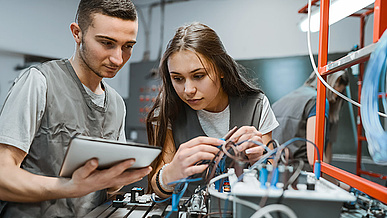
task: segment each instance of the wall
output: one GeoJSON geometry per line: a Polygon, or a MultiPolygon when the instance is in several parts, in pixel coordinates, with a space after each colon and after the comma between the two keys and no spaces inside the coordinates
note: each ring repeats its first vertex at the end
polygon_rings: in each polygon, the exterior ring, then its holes
{"type": "MultiPolygon", "coordinates": [[[[150,36],[149,40],[151,60],[156,60],[164,48],[178,26],[194,21],[199,21],[207,24],[217,31],[230,55],[238,60],[271,59],[276,60],[307,55],[306,33],[301,32],[296,24],[306,15],[296,13],[299,9],[305,5],[308,1],[290,0],[210,0],[193,0],[165,5],[165,12],[163,40],[160,40],[160,6],[149,9],[147,3],[159,2],[155,0],[134,0],[138,7],[140,13],[144,18],[139,20],[139,27],[138,42],[135,47],[130,63],[140,62],[144,59],[145,45],[145,26],[149,26],[150,36]],[[152,16],[149,21],[150,11],[152,16]]],[[[74,20],[76,10],[79,0],[36,0],[32,1],[20,0],[0,0],[0,62],[1,66],[0,71],[2,78],[0,82],[0,106],[4,100],[9,86],[17,74],[15,67],[23,64],[25,54],[53,58],[71,57],[75,46],[69,28],[70,23],[74,20]]],[[[330,42],[329,47],[331,53],[347,53],[359,40],[359,19],[350,17],[332,26],[330,32],[330,42]]],[[[297,84],[288,82],[287,78],[291,78],[290,71],[295,69],[290,65],[281,68],[281,73],[275,65],[268,66],[279,81],[268,79],[261,81],[267,88],[266,92],[277,89],[276,84],[280,82],[281,87],[290,90],[297,88],[297,84]]],[[[129,74],[142,72],[130,72],[128,63],[115,78],[106,80],[126,99],[129,95],[129,74]]],[[[373,18],[371,15],[366,28],[366,44],[371,43],[373,18]]],[[[312,33],[312,40],[313,53],[317,54],[318,44],[318,33],[312,33]]],[[[258,70],[255,75],[264,79],[269,77],[258,70]]],[[[272,102],[281,96],[275,95],[272,102]]]]}
{"type": "MultiPolygon", "coordinates": [[[[296,13],[299,9],[305,5],[307,1],[289,0],[273,0],[269,1],[263,0],[192,0],[187,2],[168,4],[165,9],[165,18],[163,42],[160,42],[160,7],[153,7],[151,21],[144,19],[150,26],[150,53],[151,60],[156,60],[159,54],[159,47],[164,48],[178,26],[188,22],[197,21],[206,23],[217,31],[229,53],[236,59],[250,59],[294,56],[307,54],[306,34],[299,31],[297,24],[304,15],[296,13]]],[[[26,54],[54,58],[70,57],[75,47],[69,28],[70,23],[74,20],[76,10],[79,0],[36,0],[32,1],[20,0],[0,0],[0,52],[15,53],[16,56],[26,54]]],[[[330,52],[347,52],[359,39],[359,18],[348,18],[332,26],[331,31],[330,52]]],[[[129,68],[127,64],[115,78],[107,80],[124,98],[129,96],[129,68]]],[[[145,42],[144,30],[145,24],[141,19],[137,44],[130,62],[140,62],[143,58],[145,42]]],[[[156,0],[134,0],[144,17],[148,18],[148,8],[145,3],[158,2],[156,0]]],[[[13,62],[3,61],[0,70],[0,75],[15,74],[5,70],[14,68],[13,62]]],[[[317,53],[318,34],[314,33],[312,37],[313,52],[317,53]]],[[[372,25],[367,25],[367,33],[372,33],[372,25]]],[[[372,34],[366,34],[366,41],[370,42],[372,34]]],[[[1,79],[1,87],[7,86],[7,82],[1,79]]],[[[1,103],[5,97],[1,94],[0,98],[1,103]]],[[[372,24],[372,18],[368,22],[372,24]]]]}
{"type": "MultiPolygon", "coordinates": [[[[172,36],[176,28],[182,24],[194,21],[199,21],[207,24],[217,31],[225,45],[229,53],[236,59],[249,59],[275,57],[281,57],[303,55],[307,54],[306,34],[300,31],[297,25],[302,18],[307,16],[296,12],[305,5],[307,1],[289,0],[241,0],[237,1],[233,0],[196,0],[186,2],[172,4],[168,4],[165,9],[165,26],[163,48],[172,36]]],[[[334,53],[348,51],[355,44],[359,41],[359,18],[345,18],[347,19],[333,25],[331,29],[331,34],[330,51],[334,53]]],[[[151,48],[158,48],[160,42],[159,38],[160,8],[156,6],[152,11],[151,48]]],[[[313,33],[312,38],[313,51],[317,54],[318,40],[318,33],[313,33]]],[[[158,54],[158,49],[151,50],[151,59],[156,59],[158,54]]],[[[145,6],[140,7],[146,19],[149,11],[145,6]]],[[[139,45],[136,56],[141,55],[142,44],[139,45]]],[[[372,33],[372,25],[368,25],[366,33],[372,33]]],[[[366,41],[371,42],[371,34],[366,34],[366,41]]],[[[143,33],[143,29],[140,29],[140,37],[143,33]]],[[[368,22],[372,22],[372,18],[368,22]]]]}

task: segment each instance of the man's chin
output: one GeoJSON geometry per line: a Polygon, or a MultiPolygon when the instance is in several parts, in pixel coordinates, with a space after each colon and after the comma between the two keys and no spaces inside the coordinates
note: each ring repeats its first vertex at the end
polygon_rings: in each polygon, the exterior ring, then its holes
{"type": "Polygon", "coordinates": [[[111,78],[115,77],[118,72],[118,71],[114,72],[106,72],[100,73],[100,75],[99,76],[103,78],[111,78]]]}

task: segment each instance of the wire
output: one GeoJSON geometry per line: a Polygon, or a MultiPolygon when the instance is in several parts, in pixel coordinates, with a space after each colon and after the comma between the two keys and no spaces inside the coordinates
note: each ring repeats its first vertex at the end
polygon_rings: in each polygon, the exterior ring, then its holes
{"type": "Polygon", "coordinates": [[[202,180],[202,178],[188,178],[190,177],[178,180],[168,183],[168,185],[171,185],[180,183],[184,183],[188,182],[186,183],[194,182],[202,180]]]}
{"type": "Polygon", "coordinates": [[[297,218],[296,214],[287,206],[280,204],[270,204],[272,205],[268,205],[255,212],[250,218],[260,218],[265,216],[266,217],[265,215],[268,215],[269,213],[277,211],[285,214],[290,218],[297,218]]]}
{"type": "Polygon", "coordinates": [[[187,181],[184,182],[184,186],[179,192],[178,190],[183,183],[177,183],[179,184],[175,186],[174,194],[173,192],[172,197],[172,208],[170,212],[164,217],[167,218],[172,215],[173,211],[178,211],[179,202],[181,198],[184,194],[186,190],[188,187],[189,182],[187,181]]]}
{"type": "Polygon", "coordinates": [[[318,160],[318,161],[322,161],[321,160],[320,152],[317,146],[312,142],[306,139],[302,138],[301,138],[295,137],[297,138],[293,138],[287,141],[278,147],[272,150],[266,154],[261,157],[256,163],[252,165],[249,169],[257,169],[260,164],[261,164],[268,159],[268,158],[279,150],[281,150],[283,149],[290,144],[296,141],[303,141],[311,143],[315,148],[317,152],[318,160]]]}
{"type": "MultiPolygon", "coordinates": [[[[310,10],[311,6],[311,0],[308,0],[308,29],[307,34],[308,50],[311,63],[313,68],[316,75],[319,79],[324,85],[326,87],[339,96],[345,100],[360,108],[361,108],[361,104],[347,97],[341,93],[336,90],[327,83],[322,77],[319,73],[315,62],[313,57],[311,45],[310,26],[310,20],[311,14],[310,10]]],[[[379,112],[378,113],[379,115],[385,117],[387,117],[387,115],[383,113],[379,112]]]]}
{"type": "MultiPolygon", "coordinates": [[[[167,201],[171,199],[171,196],[162,200],[158,201],[159,200],[154,200],[156,199],[152,196],[154,195],[151,195],[151,200],[156,203],[162,203],[167,201]]],[[[154,192],[153,194],[155,194],[154,192]]]]}
{"type": "Polygon", "coordinates": [[[296,181],[300,174],[304,165],[304,161],[301,159],[297,159],[299,160],[293,160],[292,162],[298,161],[299,162],[298,166],[296,170],[289,179],[284,185],[283,187],[283,191],[277,202],[278,204],[282,202],[284,195],[285,189],[286,191],[288,187],[291,183],[293,188],[293,183],[296,181]]]}

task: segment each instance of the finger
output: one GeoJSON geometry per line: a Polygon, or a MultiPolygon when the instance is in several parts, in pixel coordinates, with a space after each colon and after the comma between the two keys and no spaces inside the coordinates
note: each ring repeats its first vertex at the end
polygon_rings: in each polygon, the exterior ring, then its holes
{"type": "Polygon", "coordinates": [[[98,166],[98,159],[94,158],[89,160],[85,163],[85,165],[79,168],[75,171],[74,170],[73,177],[75,177],[86,178],[96,170],[98,166]]]}
{"type": "Polygon", "coordinates": [[[188,148],[179,148],[178,152],[175,157],[176,158],[180,161],[183,161],[188,158],[196,154],[201,152],[210,153],[214,155],[218,153],[219,151],[220,150],[216,147],[208,145],[197,145],[196,147],[188,148]]]}
{"type": "Polygon", "coordinates": [[[202,144],[214,146],[218,146],[224,143],[224,141],[216,138],[200,136],[201,137],[197,137],[187,142],[182,144],[180,147],[185,147],[190,148],[195,147],[200,144],[202,144]]]}
{"type": "Polygon", "coordinates": [[[212,160],[215,156],[214,154],[205,152],[199,152],[185,159],[186,164],[184,165],[190,166],[194,165],[199,162],[203,160],[212,160]]]}
{"type": "Polygon", "coordinates": [[[200,165],[192,166],[186,169],[185,172],[185,176],[187,177],[198,173],[202,173],[204,170],[208,168],[208,164],[204,164],[200,165]]]}
{"type": "Polygon", "coordinates": [[[263,154],[264,148],[260,146],[259,147],[255,147],[249,148],[245,150],[246,155],[250,155],[254,154],[261,155],[263,154]]]}
{"type": "Polygon", "coordinates": [[[237,143],[238,145],[238,149],[241,151],[243,151],[251,147],[261,146],[255,142],[260,142],[261,140],[262,139],[257,136],[254,136],[244,139],[239,140],[242,142],[237,143]],[[240,143],[242,144],[239,144],[240,143]]]}
{"type": "Polygon", "coordinates": [[[219,152],[219,148],[213,146],[207,145],[199,145],[195,147],[190,150],[190,153],[194,154],[200,152],[205,152],[215,154],[219,152]]]}
{"type": "Polygon", "coordinates": [[[129,168],[135,163],[135,159],[129,159],[124,161],[123,161],[113,166],[108,169],[104,170],[107,176],[114,177],[121,174],[129,168]]]}
{"type": "Polygon", "coordinates": [[[252,135],[262,136],[262,135],[259,131],[258,132],[254,126],[244,126],[239,129],[232,135],[231,140],[235,142],[240,141],[242,140],[240,138],[245,135],[253,136],[252,135]]]}
{"type": "Polygon", "coordinates": [[[144,168],[133,170],[129,170],[125,171],[119,175],[118,175],[114,178],[114,182],[119,185],[125,185],[130,184],[136,182],[140,180],[151,172],[152,168],[149,166],[144,168]]]}

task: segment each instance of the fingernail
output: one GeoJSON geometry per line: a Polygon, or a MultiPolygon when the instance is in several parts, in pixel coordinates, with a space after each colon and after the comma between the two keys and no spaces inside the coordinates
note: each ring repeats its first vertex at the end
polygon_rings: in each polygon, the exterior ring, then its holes
{"type": "Polygon", "coordinates": [[[94,167],[95,166],[97,166],[97,162],[94,158],[92,161],[91,159],[90,165],[94,167]]]}
{"type": "Polygon", "coordinates": [[[249,154],[253,152],[253,150],[252,149],[248,149],[244,151],[246,152],[244,153],[249,154]]]}

